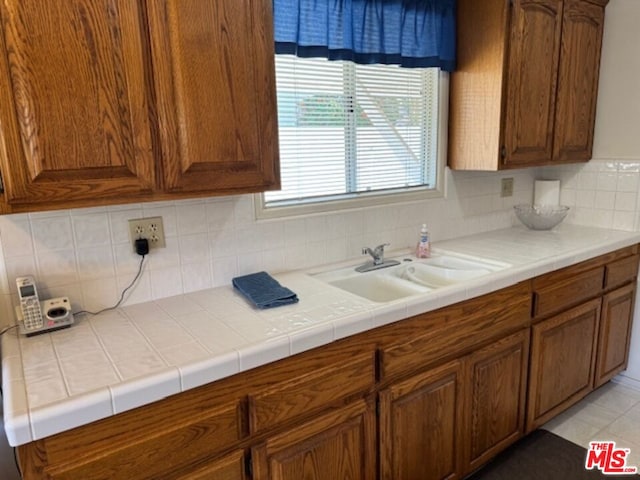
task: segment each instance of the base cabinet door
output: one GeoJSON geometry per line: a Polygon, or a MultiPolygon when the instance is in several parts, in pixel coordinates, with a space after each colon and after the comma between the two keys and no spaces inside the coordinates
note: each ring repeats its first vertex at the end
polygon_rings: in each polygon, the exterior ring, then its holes
{"type": "Polygon", "coordinates": [[[400,382],[380,392],[380,458],[381,478],[385,480],[423,480],[452,479],[460,477],[460,455],[462,432],[462,363],[457,360],[440,367],[415,376],[400,382]]]}
{"type": "Polygon", "coordinates": [[[469,355],[466,360],[466,376],[468,385],[467,404],[465,409],[468,435],[465,444],[465,473],[475,470],[501,451],[524,435],[526,394],[529,350],[529,328],[487,346],[469,355]]]}
{"type": "Polygon", "coordinates": [[[601,299],[597,298],[532,326],[529,398],[527,412],[527,432],[531,431],[575,403],[593,390],[596,344],[600,317],[601,299]]]}
{"type": "Polygon", "coordinates": [[[180,476],[174,478],[174,480],[246,480],[245,467],[245,454],[243,450],[238,450],[224,457],[211,462],[188,473],[181,474],[180,476]]]}
{"type": "Polygon", "coordinates": [[[360,400],[325,414],[270,438],[253,449],[253,480],[317,480],[338,479],[367,480],[375,478],[376,452],[375,409],[372,401],[360,400]]]}
{"type": "Polygon", "coordinates": [[[618,373],[626,368],[629,352],[630,331],[633,319],[635,291],[636,284],[630,284],[606,294],[603,299],[601,318],[598,338],[595,387],[598,387],[605,383],[618,373]]]}

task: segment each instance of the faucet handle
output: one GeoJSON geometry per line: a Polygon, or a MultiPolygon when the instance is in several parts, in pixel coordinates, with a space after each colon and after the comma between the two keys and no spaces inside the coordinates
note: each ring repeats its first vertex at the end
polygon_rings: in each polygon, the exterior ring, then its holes
{"type": "Polygon", "coordinates": [[[374,253],[375,251],[377,255],[382,255],[385,247],[390,246],[390,243],[383,243],[385,244],[381,244],[376,247],[375,246],[374,253]]]}

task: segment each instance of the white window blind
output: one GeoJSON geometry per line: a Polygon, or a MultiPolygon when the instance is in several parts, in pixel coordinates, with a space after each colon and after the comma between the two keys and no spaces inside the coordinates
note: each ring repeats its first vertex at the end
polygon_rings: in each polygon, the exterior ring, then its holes
{"type": "Polygon", "coordinates": [[[438,68],[410,69],[389,65],[357,65],[352,63],[322,59],[304,59],[288,55],[276,55],[276,63],[282,191],[265,192],[265,207],[324,201],[354,197],[364,193],[388,193],[418,188],[425,189],[435,188],[437,169],[438,109],[438,68]]]}

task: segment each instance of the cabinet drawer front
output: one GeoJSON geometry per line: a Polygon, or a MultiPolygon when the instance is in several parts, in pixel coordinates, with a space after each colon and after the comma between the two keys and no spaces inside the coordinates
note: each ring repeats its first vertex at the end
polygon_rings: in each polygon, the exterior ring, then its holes
{"type": "MultiPolygon", "coordinates": [[[[531,297],[528,289],[523,288],[514,293],[513,287],[437,311],[428,313],[416,318],[416,323],[402,331],[404,337],[390,345],[381,347],[381,374],[384,379],[413,371],[433,363],[460,355],[483,343],[530,325],[531,297]],[[424,318],[425,323],[417,323],[424,318]]],[[[398,330],[405,327],[399,326],[398,330]]]]}
{"type": "Polygon", "coordinates": [[[534,317],[540,317],[558,312],[571,306],[598,295],[603,289],[604,267],[601,267],[578,274],[562,282],[556,283],[549,282],[547,286],[543,286],[535,289],[534,317]]]}
{"type": "Polygon", "coordinates": [[[639,258],[638,254],[633,256],[616,261],[611,263],[606,266],[605,275],[605,290],[625,283],[632,280],[637,276],[639,258]]]}
{"type": "MultiPolygon", "coordinates": [[[[240,439],[239,406],[233,403],[203,412],[201,419],[193,418],[188,422],[173,424],[171,419],[158,418],[157,422],[162,424],[166,421],[166,429],[157,431],[154,435],[141,433],[136,430],[135,422],[132,422],[130,438],[118,443],[113,443],[108,450],[96,449],[84,458],[68,457],[64,463],[54,463],[45,470],[47,478],[71,480],[81,479],[86,480],[112,478],[142,479],[157,478],[165,472],[176,470],[210,456],[214,452],[224,450],[240,439]]],[[[90,450],[92,445],[84,445],[80,452],[90,450]]],[[[76,439],[82,441],[82,435],[76,439]]]]}
{"type": "Polygon", "coordinates": [[[256,393],[249,395],[249,413],[251,433],[259,432],[301,415],[306,414],[330,404],[341,398],[369,390],[375,382],[374,359],[373,353],[368,352],[357,356],[347,362],[341,361],[309,373],[288,379],[256,393]]]}

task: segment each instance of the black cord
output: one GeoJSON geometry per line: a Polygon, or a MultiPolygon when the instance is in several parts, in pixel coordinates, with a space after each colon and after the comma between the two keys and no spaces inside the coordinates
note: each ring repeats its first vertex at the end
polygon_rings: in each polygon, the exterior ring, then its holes
{"type": "Polygon", "coordinates": [[[13,325],[6,327],[1,330],[0,331],[0,336],[4,334],[8,331],[12,329],[16,328],[19,326],[16,324],[14,325],[13,325]]]}
{"type": "Polygon", "coordinates": [[[18,472],[19,473],[21,478],[23,477],[23,475],[18,461],[17,454],[17,450],[15,447],[13,448],[14,460],[15,464],[18,472]]]}
{"type": "Polygon", "coordinates": [[[141,260],[139,266],[138,271],[135,277],[129,285],[123,290],[119,300],[114,306],[105,308],[96,312],[91,312],[86,310],[82,310],[74,313],[74,315],[84,314],[95,315],[118,308],[123,301],[125,294],[129,289],[133,287],[140,276],[143,270],[143,263],[146,255],[141,255],[141,260]]]}

